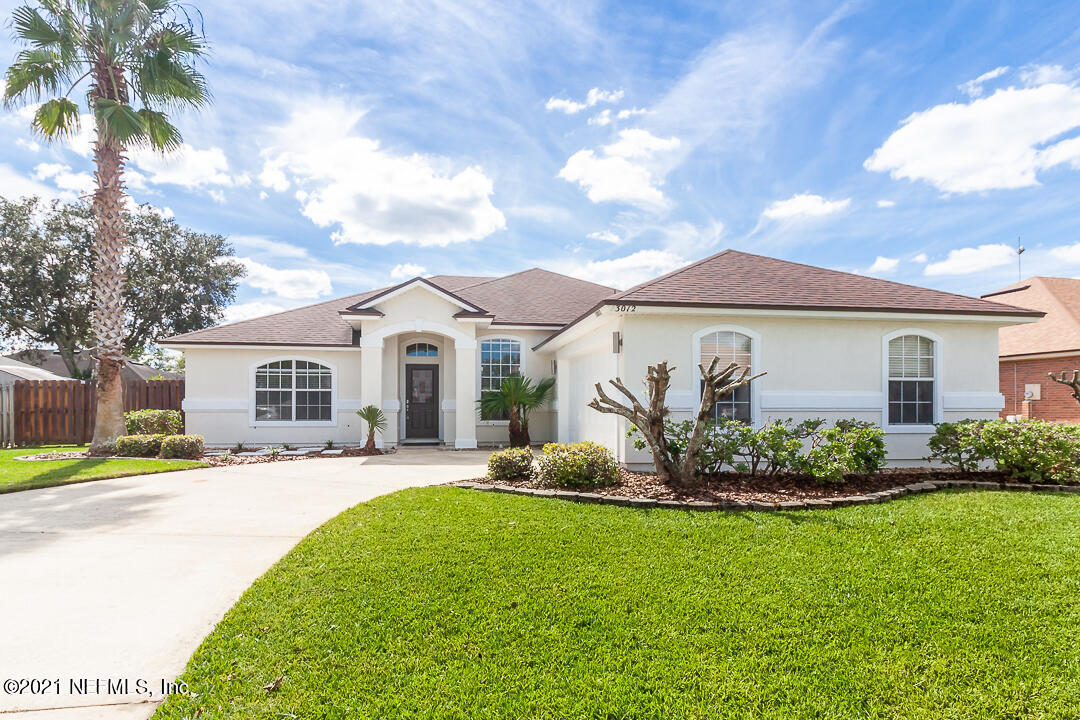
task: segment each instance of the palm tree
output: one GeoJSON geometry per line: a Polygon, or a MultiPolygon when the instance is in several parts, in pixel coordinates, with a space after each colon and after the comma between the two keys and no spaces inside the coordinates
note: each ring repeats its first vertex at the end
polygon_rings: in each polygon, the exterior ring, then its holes
{"type": "Polygon", "coordinates": [[[388,427],[388,422],[386,417],[382,410],[376,406],[370,404],[355,412],[366,424],[368,432],[367,440],[364,448],[365,452],[374,453],[376,449],[375,444],[375,437],[376,431],[385,432],[388,427]]]}
{"type": "Polygon", "coordinates": [[[543,405],[549,400],[556,382],[555,378],[545,378],[534,385],[529,378],[519,375],[511,375],[503,380],[499,390],[484,393],[479,401],[482,414],[489,417],[494,417],[506,414],[509,420],[509,438],[511,447],[529,447],[530,441],[528,426],[528,416],[530,411],[543,405]]]}
{"type": "Polygon", "coordinates": [[[162,109],[200,108],[210,100],[204,77],[196,70],[195,63],[208,49],[204,38],[185,9],[174,0],[41,0],[14,9],[11,22],[16,38],[26,45],[6,72],[5,108],[42,101],[33,116],[32,127],[49,141],[74,136],[80,125],[80,104],[69,98],[81,81],[89,80],[85,99],[95,125],[94,160],[96,167],[92,206],[95,221],[93,330],[96,344],[97,378],[96,422],[90,453],[103,455],[124,429],[121,372],[124,362],[122,348],[125,320],[122,296],[124,278],[121,264],[126,238],[122,217],[125,206],[124,167],[128,149],[142,146],[163,152],[178,149],[183,140],[162,109]]]}

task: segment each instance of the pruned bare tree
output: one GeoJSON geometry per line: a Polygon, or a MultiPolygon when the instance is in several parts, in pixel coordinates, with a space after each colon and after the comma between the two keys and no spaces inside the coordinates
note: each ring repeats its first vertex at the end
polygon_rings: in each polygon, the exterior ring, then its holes
{"type": "Polygon", "coordinates": [[[665,433],[665,422],[670,413],[666,403],[666,394],[670,385],[671,371],[666,361],[648,367],[644,383],[646,387],[647,405],[643,405],[618,377],[608,382],[626,398],[630,404],[623,404],[606,394],[600,382],[595,384],[597,396],[587,405],[598,412],[619,415],[627,419],[639,429],[649,447],[657,474],[664,483],[685,484],[692,483],[707,422],[711,421],[712,409],[717,402],[765,373],[751,375],[749,370],[733,362],[721,369],[719,358],[714,357],[707,367],[701,363],[698,367],[705,381],[700,404],[694,420],[694,425],[684,453],[679,458],[671,452],[665,433]]]}
{"type": "Polygon", "coordinates": [[[1072,397],[1080,404],[1080,370],[1073,370],[1071,378],[1067,378],[1065,371],[1061,372],[1057,377],[1051,371],[1048,375],[1052,381],[1066,386],[1070,388],[1072,397]]]}

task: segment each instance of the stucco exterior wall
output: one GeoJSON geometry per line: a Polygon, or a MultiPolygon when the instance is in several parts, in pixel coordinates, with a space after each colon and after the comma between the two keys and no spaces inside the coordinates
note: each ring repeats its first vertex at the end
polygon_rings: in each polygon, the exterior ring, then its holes
{"type": "MultiPolygon", "coordinates": [[[[475,333],[478,344],[477,384],[477,394],[472,403],[472,411],[476,413],[477,421],[477,440],[479,445],[505,444],[509,441],[507,422],[480,421],[476,403],[479,398],[480,387],[479,372],[479,359],[480,345],[485,339],[506,338],[518,340],[521,344],[523,373],[535,382],[553,376],[551,353],[535,353],[532,348],[550,335],[552,331],[542,330],[501,329],[496,326],[480,329],[475,333]]],[[[550,442],[556,440],[556,415],[557,399],[553,396],[553,400],[542,408],[531,412],[529,428],[531,440],[535,443],[550,442]]]]}

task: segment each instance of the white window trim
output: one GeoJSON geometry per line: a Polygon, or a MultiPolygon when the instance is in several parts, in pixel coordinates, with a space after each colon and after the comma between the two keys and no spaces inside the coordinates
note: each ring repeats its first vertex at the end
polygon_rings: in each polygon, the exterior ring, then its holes
{"type": "MultiPolygon", "coordinates": [[[[696,412],[701,400],[701,375],[698,365],[702,364],[701,342],[704,337],[716,332],[735,332],[749,337],[751,341],[750,355],[751,359],[751,370],[759,373],[762,354],[762,336],[755,331],[742,326],[726,324],[708,326],[693,333],[690,357],[694,359],[690,374],[690,397],[694,399],[693,412],[696,412]]],[[[750,382],[751,400],[751,424],[758,427],[761,422],[761,379],[750,382]]]]}
{"type": "Polygon", "coordinates": [[[525,339],[520,336],[504,333],[492,333],[476,337],[476,405],[477,426],[509,426],[509,420],[482,420],[479,411],[479,403],[482,392],[482,382],[481,371],[483,342],[490,340],[497,340],[501,339],[517,341],[519,345],[519,352],[520,356],[519,367],[521,374],[525,375],[527,345],[525,339]]]}
{"type": "MultiPolygon", "coordinates": [[[[248,400],[249,418],[250,427],[336,427],[338,423],[337,418],[337,407],[338,373],[336,365],[323,359],[307,356],[291,354],[260,359],[249,366],[249,396],[248,400]],[[281,421],[256,420],[256,373],[258,368],[267,364],[285,360],[312,362],[330,369],[331,373],[331,420],[327,421],[295,420],[281,421]]],[[[295,393],[294,395],[294,414],[295,412],[295,393]]],[[[293,388],[294,394],[297,389],[293,388]]]]}
{"type": "Polygon", "coordinates": [[[933,419],[935,423],[941,422],[943,415],[943,395],[942,388],[944,374],[942,360],[942,338],[933,332],[920,328],[904,328],[882,335],[882,371],[882,414],[881,427],[888,433],[933,433],[935,429],[933,424],[889,424],[889,344],[892,339],[907,335],[915,335],[925,337],[933,342],[933,356],[934,368],[933,419]]]}

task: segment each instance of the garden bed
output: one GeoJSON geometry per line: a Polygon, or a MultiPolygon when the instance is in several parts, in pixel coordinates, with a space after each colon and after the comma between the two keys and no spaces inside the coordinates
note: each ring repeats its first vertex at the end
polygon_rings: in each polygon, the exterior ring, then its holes
{"type": "MultiPolygon", "coordinates": [[[[989,483],[1030,487],[1035,486],[1013,480],[1006,473],[995,471],[968,472],[942,469],[916,468],[885,469],[874,475],[848,475],[843,483],[823,483],[808,477],[786,475],[771,477],[750,476],[738,473],[726,473],[702,479],[697,485],[686,488],[676,488],[664,483],[654,474],[622,470],[616,484],[588,489],[587,494],[660,501],[719,503],[727,502],[772,503],[866,496],[900,487],[928,482],[944,485],[951,483],[989,483]]],[[[515,480],[495,481],[484,477],[471,480],[473,484],[537,490],[555,490],[531,480],[515,480]]]]}

